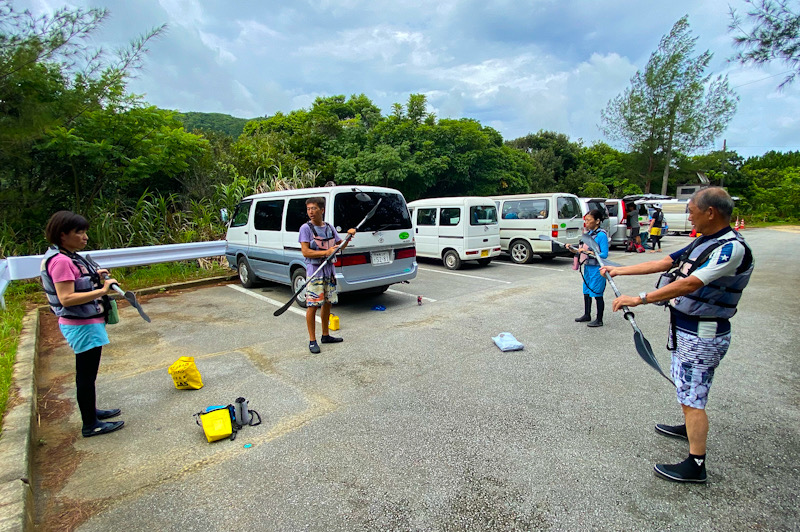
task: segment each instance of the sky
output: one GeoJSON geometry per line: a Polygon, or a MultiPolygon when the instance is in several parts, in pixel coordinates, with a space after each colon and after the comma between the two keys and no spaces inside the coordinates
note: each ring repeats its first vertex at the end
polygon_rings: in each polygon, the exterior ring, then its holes
{"type": "Polygon", "coordinates": [[[725,75],[740,98],[737,113],[722,136],[702,152],[722,149],[722,142],[745,157],[776,151],[800,150],[800,80],[782,90],[777,89],[788,67],[778,63],[766,67],[742,66],[727,60],[735,53],[729,31],[729,6],[745,12],[745,0],[674,0],[667,2],[632,0],[410,0],[329,0],[280,2],[269,0],[73,0],[68,4],[55,0],[13,1],[15,9],[29,9],[38,15],[68,5],[76,7],[106,7],[111,15],[93,36],[93,44],[113,51],[161,23],[168,25],[165,33],[150,44],[143,67],[129,83],[127,88],[160,108],[228,114],[250,119],[310,107],[317,96],[364,94],[388,116],[393,103],[405,104],[412,93],[426,94],[429,111],[441,118],[472,118],[499,131],[506,141],[542,130],[556,131],[588,145],[601,140],[625,150],[602,136],[600,113],[611,99],[625,90],[636,71],[643,69],[661,39],[681,16],[688,15],[693,36],[698,37],[696,53],[709,49],[714,55],[707,73],[725,75]]]}

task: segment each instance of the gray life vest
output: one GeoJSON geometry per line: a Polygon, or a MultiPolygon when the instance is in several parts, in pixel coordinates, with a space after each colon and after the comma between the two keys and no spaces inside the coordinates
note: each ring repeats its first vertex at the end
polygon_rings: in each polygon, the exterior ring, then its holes
{"type": "MultiPolygon", "coordinates": [[[[335,246],[335,234],[332,227],[326,222],[324,222],[324,232],[321,236],[317,231],[317,227],[310,221],[307,223],[311,230],[312,234],[312,238],[309,244],[310,249],[315,250],[325,250],[330,249],[335,246]]],[[[326,259],[322,258],[308,258],[309,264],[316,265],[320,264],[326,259]]]]}
{"type": "Polygon", "coordinates": [[[717,279],[689,294],[674,298],[668,306],[675,311],[693,318],[709,318],[728,319],[735,315],[737,305],[754,269],[754,261],[751,250],[739,233],[731,230],[716,238],[707,240],[691,247],[676,262],[676,267],[671,274],[664,275],[671,278],[670,282],[689,276],[704,264],[715,250],[731,242],[737,242],[744,246],[745,254],[734,275],[725,276],[717,279]]]}
{"type": "MultiPolygon", "coordinates": [[[[581,263],[585,266],[599,266],[599,263],[596,258],[586,255],[585,260],[581,263]]],[[[592,239],[596,241],[596,236],[601,232],[605,233],[607,238],[608,236],[604,229],[599,228],[589,232],[588,234],[592,239]]],[[[599,243],[598,246],[599,249],[599,243]]]]}
{"type": "MultiPolygon", "coordinates": [[[[70,306],[63,306],[58,297],[54,283],[47,270],[50,261],[61,252],[53,245],[45,254],[41,264],[41,276],[43,287],[47,297],[48,303],[52,311],[56,316],[71,319],[87,319],[105,317],[107,313],[106,297],[96,299],[92,301],[78,305],[70,306]]],[[[100,279],[94,266],[88,261],[79,255],[72,253],[65,253],[82,274],[74,281],[75,287],[75,292],[90,292],[100,287],[100,279]]]]}

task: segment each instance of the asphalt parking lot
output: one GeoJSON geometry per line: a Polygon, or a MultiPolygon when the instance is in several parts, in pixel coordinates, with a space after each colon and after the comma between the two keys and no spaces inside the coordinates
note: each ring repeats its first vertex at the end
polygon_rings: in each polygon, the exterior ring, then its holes
{"type": "MultiPolygon", "coordinates": [[[[142,298],[153,323],[145,324],[131,307],[121,308],[122,323],[108,328],[112,343],[104,349],[98,384],[99,407],[121,407],[126,426],[115,434],[79,439],[80,417],[74,405],[73,358],[49,317],[42,321],[38,377],[40,424],[34,435],[37,527],[42,530],[467,530],[786,530],[799,528],[797,497],[800,492],[800,393],[797,343],[800,307],[797,296],[800,234],[796,229],[746,231],[758,264],[733,323],[733,345],[717,373],[708,409],[710,424],[707,485],[676,485],[653,476],[652,465],[685,459],[687,443],[657,436],[653,424],[679,422],[680,414],[671,385],[636,357],[630,326],[618,315],[607,314],[604,328],[590,329],[572,320],[583,312],[579,276],[567,258],[518,266],[504,260],[451,272],[435,261],[421,260],[418,278],[375,297],[344,296],[334,312],[340,317],[342,344],[323,345],[320,356],[308,353],[303,311],[271,314],[290,297],[289,287],[269,285],[247,290],[233,283],[142,298]],[[207,406],[232,402],[243,395],[263,419],[262,425],[242,429],[235,441],[206,442],[192,415],[207,406]],[[180,356],[194,356],[206,386],[199,391],[176,391],[166,368],[180,356]],[[526,345],[521,352],[500,353],[490,338],[505,330],[526,345]]],[[[665,347],[668,317],[659,307],[649,306],[637,312],[637,321],[666,369],[670,360],[665,347]]],[[[617,284],[629,295],[652,287],[655,277],[622,277],[617,284]]],[[[609,259],[628,265],[664,255],[614,252],[609,259]]],[[[665,252],[677,249],[689,238],[666,237],[665,252]]],[[[614,296],[606,290],[607,309],[614,296]]]]}

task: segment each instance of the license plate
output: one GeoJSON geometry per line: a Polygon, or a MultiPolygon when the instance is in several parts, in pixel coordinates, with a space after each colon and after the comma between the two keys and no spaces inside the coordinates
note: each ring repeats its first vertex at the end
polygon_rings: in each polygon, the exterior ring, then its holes
{"type": "Polygon", "coordinates": [[[489,255],[489,250],[482,250],[481,253],[481,257],[488,257],[489,255]]]}
{"type": "Polygon", "coordinates": [[[374,265],[384,264],[388,264],[392,262],[391,257],[389,251],[380,251],[376,252],[371,252],[371,263],[374,265]]]}
{"type": "Polygon", "coordinates": [[[568,229],[567,232],[567,237],[570,238],[578,236],[578,230],[576,229],[568,229]]]}

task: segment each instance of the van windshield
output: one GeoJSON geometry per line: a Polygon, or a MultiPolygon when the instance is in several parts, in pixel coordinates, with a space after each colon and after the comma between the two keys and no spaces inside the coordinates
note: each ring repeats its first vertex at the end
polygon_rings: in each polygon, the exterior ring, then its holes
{"type": "Polygon", "coordinates": [[[373,217],[365,222],[360,231],[371,231],[395,229],[412,229],[411,219],[406,203],[402,195],[396,193],[378,192],[368,192],[373,201],[366,202],[357,200],[355,192],[343,192],[336,195],[333,220],[337,231],[346,231],[357,226],[366,215],[375,205],[378,199],[383,199],[373,217]]]}

